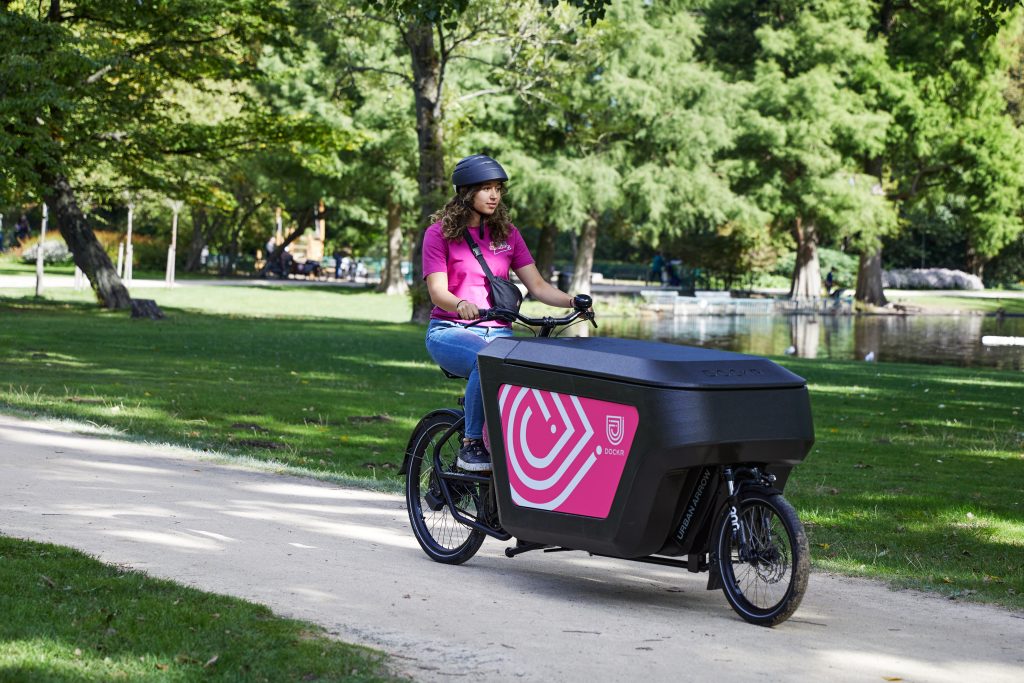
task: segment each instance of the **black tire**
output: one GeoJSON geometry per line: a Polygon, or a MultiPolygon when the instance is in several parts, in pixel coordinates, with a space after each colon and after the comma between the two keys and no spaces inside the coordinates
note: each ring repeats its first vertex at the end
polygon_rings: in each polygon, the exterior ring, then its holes
{"type": "MultiPolygon", "coordinates": [[[[483,532],[469,528],[456,520],[447,505],[436,502],[443,500],[432,463],[434,448],[456,420],[451,415],[436,415],[420,425],[410,458],[406,480],[407,507],[412,528],[418,542],[426,554],[435,561],[448,564],[461,564],[473,557],[479,549],[486,536],[483,532]]],[[[452,486],[452,497],[461,512],[471,518],[478,518],[479,493],[477,486],[458,483],[452,486]]],[[[462,436],[460,429],[443,444],[441,457],[444,467],[449,470],[454,469],[462,436]]]]}
{"type": "Polygon", "coordinates": [[[716,535],[717,563],[725,596],[735,611],[748,622],[772,627],[788,619],[798,607],[806,590],[809,573],[809,549],[805,531],[794,508],[781,495],[753,492],[743,495],[737,509],[737,516],[749,539],[749,554],[743,561],[739,556],[739,542],[733,530],[728,509],[722,516],[716,535]]]}

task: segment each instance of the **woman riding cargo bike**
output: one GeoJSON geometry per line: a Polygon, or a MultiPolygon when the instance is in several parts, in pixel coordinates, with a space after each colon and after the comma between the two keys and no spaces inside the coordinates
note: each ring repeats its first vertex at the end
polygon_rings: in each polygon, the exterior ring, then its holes
{"type": "Polygon", "coordinates": [[[795,612],[806,590],[810,556],[803,526],[782,492],[792,468],[804,459],[814,441],[806,381],[766,359],[706,349],[613,338],[557,338],[555,329],[587,320],[596,326],[589,296],[572,297],[545,283],[501,205],[507,174],[492,158],[477,155],[460,161],[452,178],[457,194],[436,216],[424,240],[424,271],[435,310],[427,334],[427,350],[448,376],[469,378],[464,407],[438,408],[422,418],[410,438],[403,465],[410,523],[421,548],[435,561],[458,565],[473,557],[487,536],[516,543],[505,550],[508,557],[535,550],[550,552],[570,550],[709,573],[708,590],[721,588],[733,609],[748,622],[774,626],[795,612]],[[550,305],[573,309],[563,317],[528,318],[519,313],[520,294],[503,278],[511,268],[535,298],[550,305]],[[534,338],[510,335],[511,322],[540,329],[534,338]]]}

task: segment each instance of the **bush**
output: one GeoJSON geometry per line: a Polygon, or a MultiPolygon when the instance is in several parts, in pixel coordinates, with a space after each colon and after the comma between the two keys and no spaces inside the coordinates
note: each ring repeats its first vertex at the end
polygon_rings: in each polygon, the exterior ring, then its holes
{"type": "Polygon", "coordinates": [[[942,268],[933,268],[929,269],[902,269],[883,272],[882,279],[884,288],[907,289],[924,289],[983,290],[984,286],[980,278],[962,271],[942,268]]]}
{"type": "MultiPolygon", "coordinates": [[[[43,260],[45,264],[57,264],[70,263],[74,257],[61,237],[56,239],[48,240],[43,244],[43,260]]],[[[33,264],[37,261],[38,242],[22,249],[21,260],[25,263],[33,264]]]]}

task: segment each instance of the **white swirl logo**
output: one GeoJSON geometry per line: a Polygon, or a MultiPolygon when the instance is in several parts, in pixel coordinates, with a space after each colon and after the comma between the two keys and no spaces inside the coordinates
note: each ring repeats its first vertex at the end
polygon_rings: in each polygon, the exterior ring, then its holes
{"type": "Polygon", "coordinates": [[[577,397],[505,385],[499,395],[499,403],[505,427],[505,444],[513,500],[516,504],[546,510],[556,509],[570,497],[596,462],[600,448],[587,447],[595,432],[577,397]],[[537,445],[550,444],[546,453],[539,455],[533,452],[530,443],[537,445]],[[538,417],[534,412],[535,406],[540,413],[538,417]]]}

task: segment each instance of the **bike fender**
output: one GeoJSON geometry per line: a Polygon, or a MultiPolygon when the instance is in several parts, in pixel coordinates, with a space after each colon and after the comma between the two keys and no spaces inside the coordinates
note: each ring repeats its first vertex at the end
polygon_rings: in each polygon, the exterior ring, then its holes
{"type": "Polygon", "coordinates": [[[774,487],[751,484],[747,485],[745,483],[737,493],[737,497],[747,493],[759,493],[765,495],[783,495],[782,491],[774,487]]]}
{"type": "Polygon", "coordinates": [[[408,467],[412,452],[414,448],[423,423],[432,418],[439,415],[446,415],[458,420],[463,417],[464,413],[461,409],[449,408],[444,408],[432,411],[423,417],[414,429],[411,435],[404,454],[403,462],[397,473],[399,475],[406,475],[408,472],[408,467]]]}

